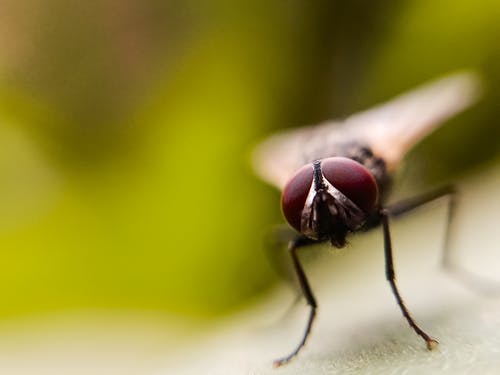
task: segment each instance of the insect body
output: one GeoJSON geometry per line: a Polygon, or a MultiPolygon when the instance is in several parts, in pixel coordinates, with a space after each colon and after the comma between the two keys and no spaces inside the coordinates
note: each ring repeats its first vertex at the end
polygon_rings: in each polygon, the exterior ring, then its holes
{"type": "Polygon", "coordinates": [[[331,122],[276,134],[259,145],[254,156],[256,172],[265,180],[282,190],[282,210],[287,221],[298,233],[296,238],[290,242],[289,249],[295,271],[304,296],[310,307],[310,314],[303,338],[294,351],[274,363],[277,367],[288,362],[299,353],[309,335],[316,313],[317,303],[297,254],[297,249],[328,240],[334,247],[341,248],[345,245],[347,236],[352,232],[382,226],[384,238],[386,277],[404,317],[416,333],[425,340],[428,349],[435,347],[438,343],[419,327],[411,316],[402,299],[396,285],[388,218],[407,212],[424,203],[450,193],[450,189],[443,189],[390,206],[384,205],[392,176],[405,155],[413,146],[439,126],[443,121],[471,105],[478,97],[479,80],[471,73],[461,73],[439,79],[367,111],[356,114],[341,122],[331,122]]]}

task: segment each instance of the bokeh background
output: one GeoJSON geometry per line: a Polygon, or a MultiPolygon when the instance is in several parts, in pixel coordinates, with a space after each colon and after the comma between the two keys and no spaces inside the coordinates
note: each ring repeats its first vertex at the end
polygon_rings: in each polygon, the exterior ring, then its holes
{"type": "Polygon", "coordinates": [[[263,239],[273,225],[282,221],[279,209],[279,193],[254,178],[248,159],[253,145],[274,130],[318,122],[366,108],[436,76],[460,69],[475,69],[485,80],[484,100],[424,142],[409,156],[415,163],[405,182],[410,189],[455,179],[497,162],[500,149],[499,101],[500,95],[500,3],[496,1],[449,0],[389,1],[300,1],[104,0],[97,2],[50,0],[2,1],[0,5],[0,268],[0,319],[92,309],[159,311],[197,321],[210,321],[250,305],[278,280],[263,251],[263,239]]]}

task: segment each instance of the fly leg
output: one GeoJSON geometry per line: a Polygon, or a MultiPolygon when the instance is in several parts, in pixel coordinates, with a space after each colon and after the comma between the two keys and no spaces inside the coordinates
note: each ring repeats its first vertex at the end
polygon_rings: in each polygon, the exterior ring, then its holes
{"type": "Polygon", "coordinates": [[[312,325],[316,315],[317,304],[306,276],[297,254],[297,250],[304,247],[316,244],[319,242],[305,237],[299,237],[289,242],[289,250],[295,272],[303,294],[310,308],[309,316],[304,334],[301,340],[295,349],[288,355],[280,359],[274,361],[274,366],[277,367],[287,363],[296,356],[305,344],[311,330],[312,325]]]}
{"type": "Polygon", "coordinates": [[[297,235],[296,231],[292,229],[287,225],[277,225],[265,234],[264,239],[264,248],[265,254],[270,266],[275,272],[277,276],[292,287],[300,299],[302,295],[296,280],[295,273],[286,250],[290,242],[296,239],[297,235]]]}
{"type": "Polygon", "coordinates": [[[449,185],[424,194],[398,202],[385,208],[386,211],[390,217],[399,217],[419,207],[442,198],[449,198],[448,211],[445,236],[443,256],[442,261],[443,265],[447,263],[450,257],[449,248],[449,244],[454,215],[457,204],[457,194],[456,190],[453,186],[449,185]]]}
{"type": "Polygon", "coordinates": [[[441,260],[441,264],[443,268],[470,288],[483,295],[490,297],[496,297],[500,296],[500,287],[497,282],[492,281],[473,273],[462,266],[456,260],[453,254],[451,243],[454,229],[454,221],[459,195],[453,186],[447,186],[419,196],[402,201],[387,207],[388,216],[393,217],[399,217],[421,206],[441,198],[448,198],[448,210],[444,241],[441,260]]]}
{"type": "Polygon", "coordinates": [[[396,283],[396,279],[393,262],[392,247],[389,228],[389,222],[388,211],[382,208],[380,215],[382,223],[384,239],[385,263],[386,273],[386,277],[391,287],[392,291],[401,310],[403,315],[412,329],[421,337],[426,341],[427,348],[431,350],[437,346],[438,342],[421,329],[410,314],[398,290],[396,283]]]}
{"type": "Polygon", "coordinates": [[[290,286],[294,294],[294,300],[287,308],[282,315],[277,321],[281,321],[288,316],[302,299],[302,293],[296,279],[292,263],[291,265],[286,249],[289,243],[297,237],[297,232],[293,230],[287,225],[278,225],[267,233],[265,234],[264,249],[266,258],[278,277],[284,281],[289,286],[290,286]]]}

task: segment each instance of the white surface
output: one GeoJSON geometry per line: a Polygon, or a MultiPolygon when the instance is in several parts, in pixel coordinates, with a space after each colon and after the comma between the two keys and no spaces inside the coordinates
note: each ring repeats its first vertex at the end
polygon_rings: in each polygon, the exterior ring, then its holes
{"type": "MultiPolygon", "coordinates": [[[[424,330],[441,342],[437,350],[427,352],[424,342],[409,328],[396,303],[384,278],[382,233],[373,232],[354,239],[349,247],[340,254],[330,254],[322,248],[308,250],[326,252],[319,263],[305,265],[319,304],[319,315],[306,347],[294,361],[278,369],[272,368],[272,361],[290,352],[299,341],[305,326],[307,308],[302,304],[284,319],[280,319],[293,299],[293,295],[286,289],[277,292],[267,305],[222,327],[204,340],[190,347],[174,362],[169,363],[154,375],[173,374],[427,374],[500,374],[500,299],[487,299],[468,287],[441,268],[440,261],[446,214],[446,202],[436,202],[393,224],[392,229],[396,268],[401,293],[414,317],[424,330]]],[[[486,174],[474,176],[461,187],[463,191],[454,234],[454,254],[456,259],[481,274],[493,276],[498,275],[500,268],[500,232],[497,227],[500,202],[500,168],[486,174]]]]}

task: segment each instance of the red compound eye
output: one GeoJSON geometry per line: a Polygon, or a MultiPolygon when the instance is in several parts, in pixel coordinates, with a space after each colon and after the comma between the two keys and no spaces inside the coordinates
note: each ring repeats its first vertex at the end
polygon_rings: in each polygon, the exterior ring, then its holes
{"type": "MultiPolygon", "coordinates": [[[[332,157],[321,160],[321,169],[324,176],[332,185],[348,198],[362,210],[367,213],[371,212],[377,203],[378,197],[378,189],[377,184],[373,176],[367,168],[354,160],[342,157],[332,157]]],[[[308,164],[302,167],[286,185],[283,191],[282,200],[282,209],[285,217],[289,224],[298,231],[301,232],[301,218],[304,205],[313,182],[313,164],[308,164]]]]}
{"type": "Polygon", "coordinates": [[[298,231],[301,232],[301,217],[305,202],[313,181],[313,164],[307,164],[299,170],[294,176],[286,185],[283,191],[282,198],[282,208],[284,216],[290,225],[298,231]]]}
{"type": "Polygon", "coordinates": [[[351,159],[342,157],[330,157],[322,160],[321,167],[323,174],[328,181],[362,210],[367,213],[371,212],[377,203],[378,197],[378,187],[374,177],[368,169],[361,164],[351,159]]]}

